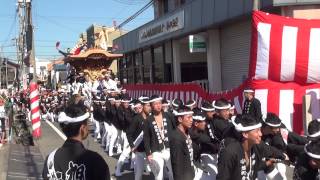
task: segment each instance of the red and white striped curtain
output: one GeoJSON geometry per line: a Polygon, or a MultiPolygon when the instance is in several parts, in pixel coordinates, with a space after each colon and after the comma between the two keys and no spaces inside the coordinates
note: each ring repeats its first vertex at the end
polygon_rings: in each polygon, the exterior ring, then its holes
{"type": "Polygon", "coordinates": [[[199,86],[195,84],[173,84],[139,85],[127,85],[126,87],[132,97],[138,97],[142,95],[149,95],[158,94],[167,99],[171,100],[175,98],[179,98],[185,101],[192,99],[198,100],[199,106],[204,99],[211,101],[223,97],[234,102],[237,112],[241,114],[244,99],[243,96],[243,89],[248,86],[255,89],[255,97],[259,99],[261,104],[262,113],[272,112],[277,114],[288,128],[298,133],[303,133],[303,121],[302,106],[303,96],[307,94],[311,95],[311,107],[309,111],[312,115],[313,119],[320,118],[320,24],[320,20],[307,20],[290,18],[274,15],[259,11],[253,12],[250,66],[248,80],[235,89],[219,93],[208,93],[199,86]]]}
{"type": "Polygon", "coordinates": [[[249,78],[258,79],[265,79],[280,82],[295,82],[303,85],[313,83],[320,83],[320,77],[320,20],[311,20],[297,19],[275,15],[259,11],[253,12],[252,28],[251,51],[251,57],[249,78]]]}

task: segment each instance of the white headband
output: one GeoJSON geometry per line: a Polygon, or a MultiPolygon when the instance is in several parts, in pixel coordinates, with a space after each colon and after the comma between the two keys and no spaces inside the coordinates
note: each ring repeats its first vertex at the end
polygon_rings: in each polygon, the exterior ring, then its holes
{"type": "Polygon", "coordinates": [[[90,116],[90,115],[87,111],[84,115],[77,117],[73,118],[66,115],[65,112],[61,112],[59,115],[58,120],[58,122],[63,123],[74,123],[84,121],[84,120],[89,118],[90,116]]]}
{"type": "Polygon", "coordinates": [[[280,127],[281,126],[281,122],[278,124],[273,124],[266,122],[265,121],[266,124],[272,127],[280,127]]]}
{"type": "Polygon", "coordinates": [[[169,103],[163,103],[162,106],[169,106],[171,104],[169,103]]]}
{"type": "Polygon", "coordinates": [[[149,99],[149,97],[146,97],[142,96],[137,99],[141,101],[142,101],[146,99],[149,99]]]}
{"type": "Polygon", "coordinates": [[[203,121],[207,118],[203,116],[193,116],[193,118],[194,120],[203,121]]]}
{"type": "Polygon", "coordinates": [[[193,103],[188,105],[186,105],[184,106],[190,107],[194,106],[196,103],[194,100],[193,103]]]}
{"type": "Polygon", "coordinates": [[[121,102],[125,103],[126,102],[131,102],[131,100],[121,100],[121,102]]]}
{"type": "Polygon", "coordinates": [[[214,111],[216,109],[212,108],[207,108],[201,107],[201,110],[208,111],[214,111]]]}
{"type": "Polygon", "coordinates": [[[311,144],[309,143],[304,146],[304,150],[306,153],[306,154],[315,159],[320,159],[320,155],[314,154],[310,152],[308,152],[306,147],[307,147],[308,144],[311,144]]]}
{"type": "Polygon", "coordinates": [[[250,89],[246,89],[248,90],[245,90],[242,92],[247,93],[253,93],[254,91],[250,89]]]}
{"type": "Polygon", "coordinates": [[[191,115],[195,112],[191,111],[187,111],[185,112],[175,112],[174,115],[177,116],[191,115]]]}
{"type": "Polygon", "coordinates": [[[213,105],[214,108],[219,110],[230,109],[231,107],[231,105],[229,104],[226,106],[224,106],[220,107],[222,106],[217,106],[213,105]]]}
{"type": "Polygon", "coordinates": [[[178,112],[174,109],[173,108],[172,112],[174,115],[178,112]]]}
{"type": "Polygon", "coordinates": [[[174,102],[176,101],[172,101],[172,105],[176,107],[180,106],[174,102]]]}
{"type": "Polygon", "coordinates": [[[113,90],[108,90],[107,93],[117,93],[119,91],[113,90]]]}
{"type": "Polygon", "coordinates": [[[318,137],[320,136],[320,131],[317,132],[313,134],[309,134],[308,136],[313,138],[318,137]]]}
{"type": "Polygon", "coordinates": [[[114,98],[108,98],[108,101],[114,101],[116,99],[114,98]]]}
{"type": "Polygon", "coordinates": [[[146,101],[142,100],[141,101],[142,104],[146,104],[150,103],[150,101],[146,101]]]}
{"type": "Polygon", "coordinates": [[[151,99],[149,102],[151,103],[157,101],[162,101],[162,97],[157,97],[159,98],[151,99]]]}
{"type": "Polygon", "coordinates": [[[262,125],[263,124],[259,123],[255,125],[247,126],[243,126],[241,123],[237,124],[233,121],[234,122],[232,122],[235,127],[235,129],[239,132],[243,132],[253,130],[261,127],[262,125]]]}

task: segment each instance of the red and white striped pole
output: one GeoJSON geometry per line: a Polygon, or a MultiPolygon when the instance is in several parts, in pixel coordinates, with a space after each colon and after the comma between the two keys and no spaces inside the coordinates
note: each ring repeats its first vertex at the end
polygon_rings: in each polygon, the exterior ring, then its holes
{"type": "Polygon", "coordinates": [[[31,111],[32,127],[33,133],[32,131],[33,137],[39,138],[41,136],[41,132],[40,125],[41,125],[40,116],[39,97],[39,95],[37,83],[33,82],[31,82],[30,85],[30,95],[31,111]]]}

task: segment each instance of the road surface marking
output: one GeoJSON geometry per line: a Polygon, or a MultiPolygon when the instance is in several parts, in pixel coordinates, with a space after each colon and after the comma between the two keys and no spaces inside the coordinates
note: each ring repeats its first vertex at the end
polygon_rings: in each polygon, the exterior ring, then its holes
{"type": "Polygon", "coordinates": [[[49,121],[45,120],[48,125],[52,127],[55,132],[56,130],[56,132],[64,141],[68,138],[57,128],[49,121]]]}

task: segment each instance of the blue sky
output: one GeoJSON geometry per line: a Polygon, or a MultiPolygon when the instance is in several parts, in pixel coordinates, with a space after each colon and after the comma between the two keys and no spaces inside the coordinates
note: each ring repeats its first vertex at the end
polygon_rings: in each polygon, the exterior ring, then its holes
{"type": "MultiPolygon", "coordinates": [[[[93,24],[112,26],[114,19],[119,24],[136,12],[149,2],[149,0],[67,0],[32,0],[33,10],[33,21],[35,28],[35,33],[36,57],[40,59],[49,59],[51,60],[59,57],[60,55],[55,48],[55,42],[60,41],[62,48],[72,48],[77,40],[81,32],[85,32],[88,27],[93,24]]],[[[8,57],[12,59],[16,59],[16,51],[14,43],[11,39],[17,37],[18,29],[18,18],[15,18],[16,0],[0,0],[0,47],[2,47],[2,52],[0,51],[0,56],[8,57]]],[[[150,8],[124,27],[123,28],[127,30],[131,30],[153,19],[153,7],[150,8]]]]}

